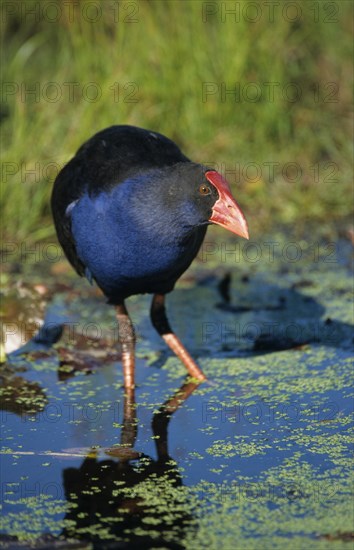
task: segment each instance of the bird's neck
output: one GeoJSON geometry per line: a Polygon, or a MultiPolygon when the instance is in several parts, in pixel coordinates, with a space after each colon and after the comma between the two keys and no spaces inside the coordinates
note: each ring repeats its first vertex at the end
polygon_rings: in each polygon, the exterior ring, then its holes
{"type": "Polygon", "coordinates": [[[94,197],[95,208],[111,219],[112,223],[118,222],[128,227],[133,227],[136,232],[141,234],[141,238],[155,239],[162,246],[176,245],[187,246],[194,239],[196,234],[200,235],[200,227],[188,222],[190,216],[188,211],[189,205],[184,205],[184,208],[173,209],[164,200],[160,190],[156,189],[154,182],[155,174],[152,172],[143,176],[127,180],[115,187],[108,193],[104,192],[94,197]]]}

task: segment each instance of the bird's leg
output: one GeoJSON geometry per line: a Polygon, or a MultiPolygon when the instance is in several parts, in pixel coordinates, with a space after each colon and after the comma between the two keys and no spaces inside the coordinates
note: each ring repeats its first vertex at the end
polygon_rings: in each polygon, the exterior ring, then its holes
{"type": "Polygon", "coordinates": [[[165,341],[170,348],[183,363],[192,377],[201,381],[206,380],[205,375],[197,365],[182,343],[174,333],[171,328],[168,321],[164,304],[165,300],[165,296],[160,294],[155,294],[153,298],[150,312],[152,324],[165,341]]]}
{"type": "Polygon", "coordinates": [[[116,306],[116,315],[118,323],[118,328],[119,342],[121,343],[122,353],[122,360],[124,383],[124,387],[126,391],[131,390],[135,384],[134,376],[135,372],[135,335],[133,325],[125,306],[124,302],[116,306]]]}

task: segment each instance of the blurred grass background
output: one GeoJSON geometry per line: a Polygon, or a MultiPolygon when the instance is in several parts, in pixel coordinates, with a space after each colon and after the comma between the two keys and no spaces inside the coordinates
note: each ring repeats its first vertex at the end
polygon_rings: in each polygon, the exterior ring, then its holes
{"type": "Polygon", "coordinates": [[[2,90],[1,113],[2,181],[1,207],[4,240],[15,241],[55,240],[49,205],[52,183],[59,167],[65,164],[84,141],[97,131],[113,124],[132,124],[156,130],[174,139],[191,159],[208,164],[214,163],[227,177],[248,218],[252,236],[274,226],[303,226],[310,221],[325,223],[347,219],[352,210],[352,43],[353,5],[352,1],[273,3],[255,2],[149,1],[34,1],[2,1],[2,90]],[[225,88],[237,93],[223,95],[225,88]]]}

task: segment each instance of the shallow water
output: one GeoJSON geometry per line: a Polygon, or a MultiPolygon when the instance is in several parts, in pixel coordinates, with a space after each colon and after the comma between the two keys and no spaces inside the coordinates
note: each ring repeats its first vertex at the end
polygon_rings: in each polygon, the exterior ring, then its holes
{"type": "Polygon", "coordinates": [[[2,371],[2,545],[15,548],[32,542],[38,549],[51,546],[81,548],[281,548],[289,542],[295,548],[348,548],[352,529],[352,500],[350,454],[353,427],[352,354],[353,322],[350,306],[351,275],[349,242],[337,241],[333,253],[324,241],[315,257],[310,245],[297,261],[284,260],[285,243],[271,259],[261,243],[262,261],[253,262],[230,253],[231,248],[207,245],[167,301],[171,324],[211,381],[197,386],[185,378],[185,368],[168,352],[148,321],[149,296],[132,297],[127,304],[138,332],[136,393],[124,396],[114,312],[91,286],[68,273],[64,265],[23,265],[17,273],[5,275],[5,339],[10,351],[2,371]],[[38,320],[44,318],[46,323],[38,335],[38,320]],[[18,285],[9,286],[15,277],[18,285]]]}

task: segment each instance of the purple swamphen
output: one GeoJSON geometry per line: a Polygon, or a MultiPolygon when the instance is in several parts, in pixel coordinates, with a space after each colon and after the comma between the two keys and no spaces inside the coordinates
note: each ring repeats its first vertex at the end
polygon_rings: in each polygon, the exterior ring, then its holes
{"type": "Polygon", "coordinates": [[[116,125],[100,131],[80,147],[76,154],[60,172],[55,181],[51,201],[52,210],[58,238],[69,261],[80,275],[96,282],[110,303],[115,306],[122,349],[122,358],[125,389],[134,387],[134,355],[135,341],[134,330],[124,302],[128,296],[143,293],[154,294],[150,313],[152,324],[168,345],[184,364],[192,377],[202,381],[205,376],[170,327],[165,310],[165,294],[173,290],[175,283],[197,255],[209,224],[214,223],[248,239],[247,222],[232,195],[228,183],[217,171],[190,161],[171,140],[156,132],[126,125],[116,125]]]}

